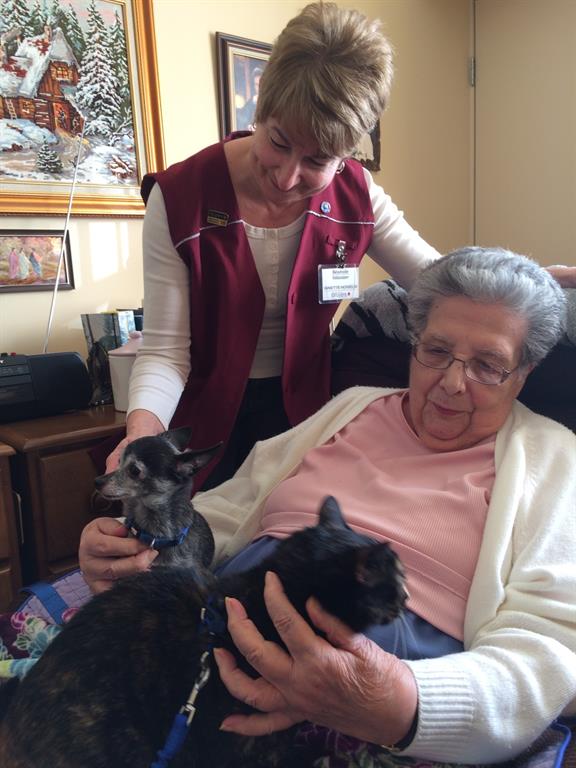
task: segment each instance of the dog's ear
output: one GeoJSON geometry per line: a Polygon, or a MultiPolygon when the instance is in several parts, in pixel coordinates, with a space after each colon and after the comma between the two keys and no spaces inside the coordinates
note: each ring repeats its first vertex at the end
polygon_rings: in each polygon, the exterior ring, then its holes
{"type": "Polygon", "coordinates": [[[180,451],[184,451],[188,446],[192,433],[192,429],[189,427],[182,427],[165,431],[167,432],[162,433],[162,437],[164,437],[175,447],[180,451]]]}
{"type": "Polygon", "coordinates": [[[187,450],[175,457],[177,467],[180,472],[189,476],[194,474],[203,467],[208,464],[221,448],[222,442],[210,448],[202,450],[187,450]]]}

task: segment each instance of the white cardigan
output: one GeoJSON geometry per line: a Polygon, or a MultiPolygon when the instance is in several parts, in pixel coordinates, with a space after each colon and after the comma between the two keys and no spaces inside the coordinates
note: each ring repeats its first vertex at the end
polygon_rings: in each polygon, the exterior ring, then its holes
{"type": "MultiPolygon", "coordinates": [[[[413,669],[419,691],[419,723],[414,741],[402,754],[439,761],[469,763],[510,760],[525,748],[560,714],[576,714],[576,436],[563,426],[536,414],[517,402],[496,439],[495,456],[496,476],[477,565],[469,595],[464,627],[464,652],[443,657],[405,662],[413,669]]],[[[369,387],[356,387],[343,391],[309,419],[282,435],[257,444],[235,476],[218,488],[194,496],[195,507],[205,516],[215,532],[218,560],[231,555],[250,542],[258,530],[263,504],[272,489],[297,467],[306,451],[327,441],[374,400],[395,391],[369,387]]]]}

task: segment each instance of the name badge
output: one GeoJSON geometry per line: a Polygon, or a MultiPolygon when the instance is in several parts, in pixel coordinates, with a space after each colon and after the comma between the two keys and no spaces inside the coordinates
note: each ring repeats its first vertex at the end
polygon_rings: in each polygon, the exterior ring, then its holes
{"type": "Polygon", "coordinates": [[[331,265],[318,265],[318,300],[320,304],[331,303],[335,303],[349,299],[356,299],[360,297],[359,282],[359,267],[355,266],[345,266],[335,267],[332,263],[331,265]]]}

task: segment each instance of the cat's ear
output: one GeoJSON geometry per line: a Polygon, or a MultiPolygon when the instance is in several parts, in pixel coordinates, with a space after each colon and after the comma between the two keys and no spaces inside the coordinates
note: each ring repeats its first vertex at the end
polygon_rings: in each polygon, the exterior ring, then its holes
{"type": "Polygon", "coordinates": [[[161,436],[165,438],[176,448],[180,451],[184,451],[187,447],[191,438],[192,433],[192,429],[189,427],[184,426],[184,427],[177,428],[166,431],[161,436]]]}
{"type": "Polygon", "coordinates": [[[343,517],[340,506],[335,498],[330,495],[323,500],[319,513],[319,525],[324,527],[339,528],[339,529],[348,528],[343,517]]]}
{"type": "Polygon", "coordinates": [[[210,448],[202,450],[195,450],[189,449],[175,456],[176,468],[182,475],[190,476],[194,474],[203,467],[209,463],[222,447],[222,442],[210,448]]]}

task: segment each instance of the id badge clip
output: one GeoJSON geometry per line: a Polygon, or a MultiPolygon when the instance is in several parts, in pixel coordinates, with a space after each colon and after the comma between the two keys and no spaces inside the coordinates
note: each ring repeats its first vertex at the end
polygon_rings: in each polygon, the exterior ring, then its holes
{"type": "Polygon", "coordinates": [[[320,304],[337,303],[343,300],[350,300],[359,298],[359,266],[346,266],[345,262],[346,254],[346,241],[338,240],[336,247],[336,257],[339,264],[324,264],[318,266],[318,300],[320,304]]]}

